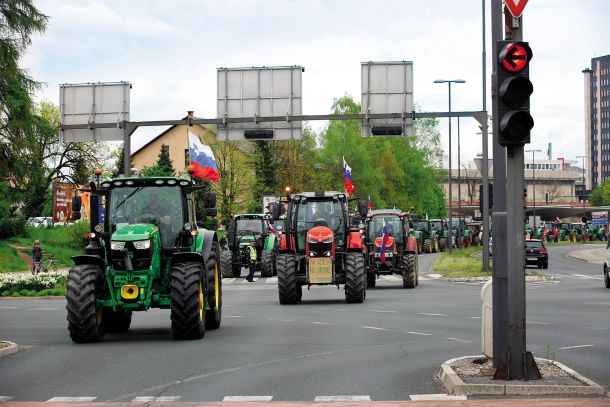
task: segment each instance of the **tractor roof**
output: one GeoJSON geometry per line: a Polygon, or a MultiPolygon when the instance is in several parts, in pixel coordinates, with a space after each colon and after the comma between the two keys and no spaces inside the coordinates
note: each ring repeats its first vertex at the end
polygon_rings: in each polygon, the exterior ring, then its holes
{"type": "Polygon", "coordinates": [[[131,178],[117,178],[105,180],[101,182],[101,186],[105,188],[125,187],[156,186],[189,186],[193,185],[193,181],[189,178],[167,177],[133,177],[131,178]]]}
{"type": "Polygon", "coordinates": [[[264,219],[265,217],[265,215],[261,214],[236,214],[235,216],[234,214],[234,219],[248,218],[249,219],[264,219]]]}
{"type": "Polygon", "coordinates": [[[367,216],[368,218],[380,215],[394,215],[399,216],[403,213],[400,210],[396,209],[381,209],[377,210],[371,210],[367,216]]]}
{"type": "Polygon", "coordinates": [[[303,192],[291,195],[291,199],[295,199],[295,197],[318,198],[324,199],[325,198],[341,198],[341,197],[345,198],[346,194],[342,192],[334,191],[316,191],[314,192],[303,192]]]}

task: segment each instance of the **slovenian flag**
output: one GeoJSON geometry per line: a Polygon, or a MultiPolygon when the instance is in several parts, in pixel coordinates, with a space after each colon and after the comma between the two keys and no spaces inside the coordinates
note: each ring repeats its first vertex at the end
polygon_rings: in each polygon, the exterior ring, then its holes
{"type": "Polygon", "coordinates": [[[388,229],[385,220],[385,218],[383,218],[382,236],[382,240],[379,255],[380,259],[384,264],[386,259],[385,250],[387,242],[388,234],[388,229]]]}
{"type": "Polygon", "coordinates": [[[352,181],[351,169],[348,165],[344,158],[343,157],[344,175],[344,181],[345,189],[347,194],[350,195],[352,194],[355,188],[355,187],[352,181]]]}
{"type": "Polygon", "coordinates": [[[190,160],[195,169],[193,176],[196,177],[210,180],[214,182],[219,182],[220,178],[215,159],[212,151],[210,147],[201,143],[199,137],[188,131],[189,144],[190,160]]]}
{"type": "Polygon", "coordinates": [[[369,211],[373,209],[373,205],[372,200],[370,194],[368,196],[368,203],[367,208],[368,206],[369,211]]]}

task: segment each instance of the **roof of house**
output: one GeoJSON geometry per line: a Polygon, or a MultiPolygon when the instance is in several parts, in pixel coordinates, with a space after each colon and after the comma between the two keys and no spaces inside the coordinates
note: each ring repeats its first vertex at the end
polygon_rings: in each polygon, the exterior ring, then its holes
{"type": "MultiPolygon", "coordinates": [[[[174,126],[169,126],[166,130],[161,133],[147,142],[136,150],[131,153],[132,157],[163,136],[173,129],[179,125],[172,125],[174,126]]],[[[189,117],[187,115],[180,120],[185,120],[189,117]]],[[[201,125],[197,124],[203,127],[207,129],[205,126],[201,125]]]]}

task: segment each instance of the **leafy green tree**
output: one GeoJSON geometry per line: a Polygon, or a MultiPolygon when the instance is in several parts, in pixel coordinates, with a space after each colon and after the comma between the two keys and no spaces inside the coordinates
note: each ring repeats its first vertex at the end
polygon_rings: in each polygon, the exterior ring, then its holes
{"type": "Polygon", "coordinates": [[[277,193],[276,167],[274,161],[271,143],[259,140],[252,143],[252,151],[250,156],[251,164],[254,168],[255,179],[251,196],[247,209],[251,212],[260,212],[262,209],[262,199],[263,195],[271,195],[277,193]]]}
{"type": "Polygon", "coordinates": [[[589,200],[592,206],[605,206],[610,205],[610,179],[608,179],[603,182],[595,187],[589,196],[589,200]]]}
{"type": "Polygon", "coordinates": [[[149,167],[143,167],[139,174],[140,177],[148,177],[171,176],[175,176],[175,172],[173,167],[173,163],[169,155],[169,146],[164,144],[163,144],[160,151],[157,162],[153,166],[149,167]]]}

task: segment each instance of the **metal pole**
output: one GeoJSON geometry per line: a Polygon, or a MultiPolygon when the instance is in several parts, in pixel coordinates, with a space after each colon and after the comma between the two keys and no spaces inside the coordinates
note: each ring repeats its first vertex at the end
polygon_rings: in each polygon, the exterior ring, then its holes
{"type": "MultiPolygon", "coordinates": [[[[448,174],[449,174],[448,181],[448,187],[449,191],[448,196],[448,216],[451,233],[448,244],[449,254],[452,250],[452,185],[451,180],[452,176],[451,171],[452,163],[451,156],[452,137],[451,129],[452,131],[451,123],[453,118],[449,117],[449,156],[448,167],[449,165],[448,174]]],[[[449,112],[451,112],[451,83],[449,80],[448,84],[449,112]]]]}
{"type": "Polygon", "coordinates": [[[533,227],[535,231],[536,225],[536,206],[535,185],[535,160],[534,155],[535,153],[533,149],[532,152],[532,156],[533,176],[532,180],[533,198],[533,227]]]}
{"type": "Polygon", "coordinates": [[[460,121],[458,117],[457,124],[457,132],[458,154],[458,224],[461,225],[462,214],[461,207],[461,167],[460,169],[461,164],[460,151],[461,151],[460,146],[460,121]]]}
{"type": "MultiPolygon", "coordinates": [[[[482,216],[483,220],[483,237],[482,241],[483,249],[483,262],[482,271],[489,272],[489,254],[488,250],[489,242],[489,194],[488,163],[488,128],[486,120],[482,127],[482,151],[483,155],[482,172],[483,196],[481,197],[483,204],[482,216]]],[[[486,19],[485,4],[487,0],[482,0],[482,110],[486,111],[486,90],[487,85],[486,76],[486,19]]]]}
{"type": "Polygon", "coordinates": [[[122,125],[123,126],[124,146],[124,177],[130,177],[131,173],[130,156],[131,156],[130,141],[130,135],[129,130],[127,127],[127,122],[124,121],[122,125]]]}

